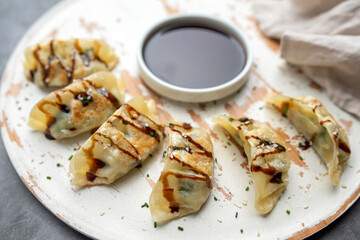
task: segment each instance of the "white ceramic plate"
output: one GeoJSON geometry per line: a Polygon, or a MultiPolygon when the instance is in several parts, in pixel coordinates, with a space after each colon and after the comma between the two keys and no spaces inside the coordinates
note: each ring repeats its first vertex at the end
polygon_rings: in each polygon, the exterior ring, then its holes
{"type": "Polygon", "coordinates": [[[232,239],[241,237],[249,239],[303,238],[323,228],[349,208],[359,196],[360,188],[359,136],[360,122],[334,105],[326,95],[300,73],[284,64],[277,55],[277,45],[262,36],[252,18],[248,1],[225,0],[221,1],[119,0],[72,0],[62,2],[46,13],[25,35],[10,58],[2,79],[1,98],[1,125],[3,139],[12,163],[22,180],[43,205],[70,226],[91,237],[105,239],[199,239],[205,236],[209,239],[232,239]],[[214,142],[214,153],[218,160],[215,171],[215,182],[211,195],[199,213],[193,214],[154,228],[148,208],[140,208],[148,199],[152,189],[150,183],[158,179],[163,166],[161,149],[139,169],[135,170],[112,185],[78,189],[69,184],[71,177],[68,172],[69,156],[89,137],[90,132],[66,141],[48,141],[42,133],[31,130],[26,124],[29,112],[35,103],[48,93],[27,82],[23,74],[22,63],[24,50],[27,45],[50,40],[53,36],[59,38],[82,37],[91,37],[104,39],[115,48],[122,61],[113,72],[127,82],[127,97],[141,94],[157,101],[163,121],[172,117],[211,130],[214,142]],[[156,95],[145,86],[137,76],[136,61],[136,50],[142,34],[147,27],[168,15],[181,12],[208,14],[232,22],[246,33],[254,49],[254,64],[250,78],[240,92],[220,101],[203,104],[188,104],[171,101],[156,95]],[[245,115],[252,118],[268,122],[290,141],[292,164],[290,171],[290,184],[274,209],[268,216],[260,216],[253,207],[254,191],[249,174],[245,167],[245,160],[234,145],[228,146],[226,138],[221,129],[213,126],[210,120],[213,115],[227,113],[239,117],[245,115]],[[272,88],[292,96],[307,94],[317,96],[346,129],[349,135],[352,153],[338,187],[331,186],[324,165],[313,150],[301,151],[296,149],[297,133],[286,119],[265,106],[262,100],[272,88]],[[298,159],[299,153],[304,159],[304,163],[298,159]],[[184,231],[179,231],[178,226],[184,227],[184,231]],[[290,215],[286,214],[286,210],[291,210],[290,215]],[[248,185],[250,191],[244,191],[248,185]]]}

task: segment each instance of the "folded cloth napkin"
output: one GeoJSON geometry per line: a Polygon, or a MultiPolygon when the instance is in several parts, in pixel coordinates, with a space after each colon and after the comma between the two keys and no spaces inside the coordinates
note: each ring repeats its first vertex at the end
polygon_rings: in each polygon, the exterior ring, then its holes
{"type": "Polygon", "coordinates": [[[253,13],[260,27],[264,34],[272,38],[281,39],[280,56],[292,64],[297,65],[301,68],[306,75],[325,89],[329,96],[338,106],[359,117],[360,117],[360,0],[254,0],[253,5],[253,13]]]}

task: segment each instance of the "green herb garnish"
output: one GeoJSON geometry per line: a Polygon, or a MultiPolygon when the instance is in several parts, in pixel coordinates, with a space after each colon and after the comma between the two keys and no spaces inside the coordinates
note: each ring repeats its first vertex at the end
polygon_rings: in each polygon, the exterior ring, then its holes
{"type": "Polygon", "coordinates": [[[49,180],[51,180],[51,177],[49,176],[45,177],[49,180]]]}
{"type": "Polygon", "coordinates": [[[303,157],[299,155],[299,159],[302,161],[303,161],[303,157]]]}
{"type": "Polygon", "coordinates": [[[129,124],[128,123],[128,122],[124,120],[123,123],[125,125],[129,124]]]}
{"type": "Polygon", "coordinates": [[[167,156],[166,155],[166,151],[163,152],[163,157],[167,156]]]}
{"type": "Polygon", "coordinates": [[[72,149],[75,151],[78,149],[76,148],[72,149]]]}
{"type": "Polygon", "coordinates": [[[280,146],[278,146],[277,149],[281,151],[284,151],[286,149],[284,147],[280,146]]]}
{"type": "Polygon", "coordinates": [[[158,227],[157,226],[157,222],[154,222],[154,228],[158,227]]]}
{"type": "Polygon", "coordinates": [[[289,103],[286,103],[285,109],[283,113],[286,117],[288,112],[289,107],[289,103]]]}
{"type": "Polygon", "coordinates": [[[275,182],[276,181],[279,183],[283,183],[283,181],[281,179],[277,178],[275,178],[275,182]]]}
{"type": "Polygon", "coordinates": [[[173,128],[175,126],[171,123],[169,123],[169,127],[173,128]]]}
{"type": "Polygon", "coordinates": [[[215,158],[215,162],[217,163],[217,158],[215,158]]]}
{"type": "Polygon", "coordinates": [[[249,119],[247,118],[243,117],[245,118],[240,118],[240,122],[245,122],[249,119]]]}
{"type": "Polygon", "coordinates": [[[67,159],[70,160],[73,158],[73,155],[72,155],[67,159]]]}
{"type": "Polygon", "coordinates": [[[60,163],[57,163],[57,167],[60,167],[60,163]]]}
{"type": "Polygon", "coordinates": [[[266,141],[262,141],[262,144],[264,145],[268,145],[270,144],[266,141]]]}
{"type": "Polygon", "coordinates": [[[230,142],[226,142],[228,143],[226,144],[230,146],[232,144],[230,142]]]}
{"type": "Polygon", "coordinates": [[[245,190],[248,191],[249,191],[249,186],[247,186],[245,190]]]}
{"type": "Polygon", "coordinates": [[[180,148],[176,146],[173,146],[172,149],[175,150],[180,150],[180,148]]]}
{"type": "Polygon", "coordinates": [[[149,178],[149,174],[145,175],[148,177],[146,178],[149,178]]]}
{"type": "Polygon", "coordinates": [[[238,212],[236,212],[235,217],[236,218],[238,218],[238,212]]]}
{"type": "Polygon", "coordinates": [[[149,157],[152,157],[154,155],[150,154],[149,153],[149,157]]]}
{"type": "Polygon", "coordinates": [[[184,229],[182,227],[178,226],[178,230],[183,231],[184,229]]]}
{"type": "Polygon", "coordinates": [[[240,232],[243,233],[243,229],[240,229],[240,232]]]}
{"type": "Polygon", "coordinates": [[[290,211],[288,210],[286,210],[286,212],[289,216],[290,215],[290,211]]]}
{"type": "Polygon", "coordinates": [[[206,150],[207,149],[203,148],[203,151],[206,152],[206,150]]]}
{"type": "Polygon", "coordinates": [[[229,118],[229,121],[232,122],[233,122],[234,119],[233,118],[229,118]]]}
{"type": "Polygon", "coordinates": [[[154,132],[150,132],[150,135],[153,136],[156,134],[154,132]]]}
{"type": "Polygon", "coordinates": [[[215,201],[219,201],[218,200],[215,196],[214,199],[215,201]]]}
{"type": "Polygon", "coordinates": [[[149,208],[148,202],[147,204],[146,202],[140,207],[142,208],[146,207],[149,208]]]}

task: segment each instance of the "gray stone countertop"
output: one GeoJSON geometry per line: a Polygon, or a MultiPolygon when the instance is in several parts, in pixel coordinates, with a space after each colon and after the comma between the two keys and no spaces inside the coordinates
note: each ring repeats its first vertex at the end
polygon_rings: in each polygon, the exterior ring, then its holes
{"type": "MultiPolygon", "coordinates": [[[[10,161],[1,138],[0,140],[0,239],[88,239],[88,238],[72,229],[62,222],[46,209],[31,193],[22,182],[15,171],[10,161]]],[[[58,2],[58,0],[0,0],[0,73],[3,73],[7,61],[19,40],[26,31],[41,15],[58,2]]],[[[360,203],[358,200],[349,210],[327,227],[314,235],[307,239],[324,239],[328,240],[343,239],[360,239],[360,203]]]]}

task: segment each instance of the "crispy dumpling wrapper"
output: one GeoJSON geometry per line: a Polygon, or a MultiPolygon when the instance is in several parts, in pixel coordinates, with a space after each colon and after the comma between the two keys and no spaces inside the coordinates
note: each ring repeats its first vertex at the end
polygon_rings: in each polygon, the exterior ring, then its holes
{"type": "Polygon", "coordinates": [[[27,79],[35,83],[39,86],[52,87],[62,87],[71,83],[73,79],[83,78],[93,73],[101,71],[109,71],[113,69],[118,62],[118,58],[112,48],[104,41],[92,39],[72,39],[70,40],[53,40],[44,44],[38,44],[28,47],[25,51],[25,57],[24,68],[27,79]]]}
{"type": "Polygon", "coordinates": [[[238,119],[234,119],[228,116],[223,115],[213,117],[213,121],[223,127],[241,147],[243,147],[248,160],[248,166],[251,172],[253,182],[255,190],[255,200],[254,205],[256,210],[261,214],[267,214],[273,209],[283,192],[287,188],[288,182],[288,172],[291,162],[284,142],[267,124],[257,121],[245,118],[238,119]]]}
{"type": "Polygon", "coordinates": [[[36,130],[44,132],[46,137],[50,139],[58,139],[69,138],[98,127],[110,117],[123,103],[125,91],[125,85],[124,81],[117,79],[111,72],[99,72],[82,79],[78,79],[66,87],[55,91],[46,96],[34,106],[30,113],[28,125],[36,130]]]}
{"type": "Polygon", "coordinates": [[[214,168],[213,151],[212,143],[208,133],[203,129],[192,127],[190,124],[175,122],[168,124],[169,134],[169,144],[167,153],[165,166],[158,181],[155,185],[151,194],[149,202],[152,217],[155,222],[163,222],[195,212],[199,210],[210,194],[214,168]]]}
{"type": "Polygon", "coordinates": [[[156,106],[154,100],[144,101],[143,97],[138,96],[132,99],[120,108],[92,135],[74,155],[70,163],[70,172],[73,177],[71,184],[77,186],[82,186],[104,184],[109,184],[113,182],[126,174],[132,169],[143,162],[158,146],[163,138],[163,126],[161,125],[156,112],[156,106]]]}
{"type": "Polygon", "coordinates": [[[300,96],[292,98],[276,93],[272,93],[267,98],[267,104],[271,104],[289,118],[299,132],[307,139],[318,154],[325,163],[327,165],[331,183],[337,187],[338,184],[346,162],[349,158],[351,153],[348,138],[344,130],[322,104],[315,98],[311,96],[300,96]]]}

